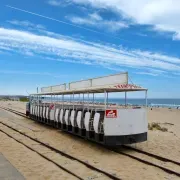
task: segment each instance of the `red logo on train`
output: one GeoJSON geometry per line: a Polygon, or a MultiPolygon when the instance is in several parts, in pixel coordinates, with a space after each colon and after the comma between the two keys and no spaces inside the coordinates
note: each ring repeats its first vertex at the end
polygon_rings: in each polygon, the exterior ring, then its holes
{"type": "Polygon", "coordinates": [[[54,104],[51,104],[50,106],[50,110],[53,110],[54,108],[54,104]]]}
{"type": "Polygon", "coordinates": [[[106,118],[117,118],[117,110],[106,110],[106,118]]]}

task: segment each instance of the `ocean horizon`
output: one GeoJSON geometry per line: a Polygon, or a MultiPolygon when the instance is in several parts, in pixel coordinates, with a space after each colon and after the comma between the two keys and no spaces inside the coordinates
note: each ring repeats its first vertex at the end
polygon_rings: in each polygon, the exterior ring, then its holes
{"type": "MultiPolygon", "coordinates": [[[[174,98],[148,98],[147,100],[147,104],[148,106],[157,107],[168,107],[175,108],[180,107],[180,99],[174,98]]],[[[128,105],[144,106],[146,103],[145,98],[127,98],[127,101],[126,101],[128,105]]],[[[117,105],[121,105],[125,104],[125,99],[123,98],[108,98],[108,103],[117,104],[117,105]]],[[[100,97],[102,98],[95,98],[95,100],[94,101],[98,103],[102,103],[104,102],[104,98],[100,97]]],[[[58,101],[58,100],[61,101],[61,98],[53,98],[53,100],[58,101]]],[[[50,100],[51,99],[50,97],[46,97],[46,99],[50,100]]],[[[73,100],[77,101],[80,99],[76,98],[73,100]]],[[[66,101],[68,101],[71,99],[65,98],[66,101]]],[[[87,101],[89,100],[86,98],[83,100],[87,101]]],[[[92,98],[90,98],[89,101],[93,102],[92,101],[92,98]]],[[[81,100],[82,102],[82,98],[81,96],[81,100]]]]}

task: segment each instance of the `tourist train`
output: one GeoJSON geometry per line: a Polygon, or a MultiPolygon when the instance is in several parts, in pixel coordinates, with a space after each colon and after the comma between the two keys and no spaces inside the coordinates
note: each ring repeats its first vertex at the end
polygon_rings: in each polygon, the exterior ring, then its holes
{"type": "Polygon", "coordinates": [[[64,84],[46,87],[41,88],[41,92],[34,94],[30,94],[29,101],[26,106],[26,115],[30,117],[32,120],[55,127],[88,140],[94,141],[109,146],[119,146],[119,145],[136,143],[146,141],[148,128],[147,115],[146,109],[147,105],[147,89],[141,87],[133,84],[128,84],[128,72],[113,75],[101,77],[64,84]],[[145,106],[140,107],[130,106],[127,103],[127,92],[145,91],[145,106]],[[117,93],[119,92],[124,93],[125,97],[124,105],[113,105],[108,102],[110,93],[117,93]],[[99,94],[104,95],[104,103],[97,103],[94,96],[99,94]]]}

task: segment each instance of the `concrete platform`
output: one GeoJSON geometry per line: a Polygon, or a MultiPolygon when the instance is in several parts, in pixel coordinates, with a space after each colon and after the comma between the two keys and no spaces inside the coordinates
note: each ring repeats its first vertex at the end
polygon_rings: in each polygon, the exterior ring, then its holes
{"type": "Polygon", "coordinates": [[[0,153],[0,180],[25,180],[25,179],[15,167],[0,153]]]}

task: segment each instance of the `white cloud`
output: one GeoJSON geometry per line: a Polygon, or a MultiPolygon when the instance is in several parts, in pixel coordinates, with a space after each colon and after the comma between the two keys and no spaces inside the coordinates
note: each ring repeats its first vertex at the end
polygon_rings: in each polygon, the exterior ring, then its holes
{"type": "Polygon", "coordinates": [[[10,21],[6,21],[9,22],[9,23],[17,26],[21,26],[29,29],[44,30],[46,29],[45,26],[44,26],[40,24],[35,24],[31,22],[27,21],[12,20],[10,21]]]}
{"type": "Polygon", "coordinates": [[[34,56],[34,53],[33,53],[29,51],[25,51],[21,53],[27,56],[34,56]]]}
{"type": "Polygon", "coordinates": [[[180,40],[180,32],[178,32],[173,35],[173,40],[180,40]]]}
{"type": "MultiPolygon", "coordinates": [[[[154,76],[155,78],[161,74],[150,72],[136,72],[136,74],[143,75],[154,76]]],[[[176,76],[174,76],[167,74],[163,74],[163,77],[168,78],[176,78],[176,76]]],[[[174,75],[175,75],[175,74],[174,73],[174,75]]]]}
{"type": "Polygon", "coordinates": [[[100,21],[104,19],[97,13],[91,13],[93,14],[89,14],[89,17],[93,20],[95,20],[100,21]]]}
{"type": "Polygon", "coordinates": [[[160,74],[148,72],[136,72],[136,74],[143,75],[155,76],[155,77],[159,75],[160,74]]]}
{"type": "Polygon", "coordinates": [[[180,21],[176,18],[180,17],[180,1],[178,0],[69,0],[72,2],[77,3],[75,4],[89,5],[95,8],[104,9],[109,9],[122,16],[128,21],[130,21],[137,24],[144,25],[153,25],[155,30],[161,31],[165,31],[174,33],[173,38],[175,40],[179,40],[180,34],[180,21]]]}
{"type": "Polygon", "coordinates": [[[45,76],[49,76],[57,78],[61,78],[67,76],[65,75],[58,75],[50,73],[35,72],[30,72],[22,71],[8,70],[0,70],[0,74],[13,74],[28,75],[36,75],[45,76]]]}
{"type": "Polygon", "coordinates": [[[49,0],[47,3],[53,6],[60,6],[62,3],[60,1],[54,0],[49,0]]]}
{"type": "Polygon", "coordinates": [[[91,13],[93,14],[89,14],[87,17],[83,18],[85,17],[71,16],[67,16],[66,18],[72,22],[79,25],[86,25],[95,27],[103,29],[114,32],[115,31],[117,31],[123,28],[128,28],[128,24],[122,21],[106,20],[103,19],[100,15],[96,13],[91,13]]]}
{"type": "Polygon", "coordinates": [[[12,49],[11,48],[2,46],[0,46],[0,50],[4,50],[8,51],[12,49]]]}
{"type": "Polygon", "coordinates": [[[68,0],[65,1],[61,0],[48,0],[47,3],[52,6],[58,6],[56,7],[61,6],[62,7],[67,6],[72,4],[72,2],[68,0]]]}
{"type": "MultiPolygon", "coordinates": [[[[13,29],[0,28],[0,47],[8,48],[12,51],[20,52],[26,52],[33,53],[34,56],[40,56],[54,59],[58,61],[68,61],[75,63],[81,63],[93,65],[99,65],[104,67],[118,69],[118,68],[123,69],[124,67],[128,67],[141,70],[149,68],[153,69],[166,71],[171,72],[180,72],[180,59],[175,57],[167,56],[162,54],[145,51],[124,49],[121,47],[117,47],[113,45],[107,45],[99,43],[84,41],[60,35],[58,38],[45,35],[39,35],[31,33],[25,31],[21,31],[13,29]]],[[[57,36],[57,34],[54,35],[57,36]]]]}
{"type": "Polygon", "coordinates": [[[147,37],[149,35],[142,33],[135,33],[136,35],[144,37],[147,37]]]}
{"type": "Polygon", "coordinates": [[[136,74],[144,75],[155,76],[164,75],[162,76],[167,76],[166,72],[163,70],[148,68],[147,67],[146,71],[137,71],[136,74]]]}

